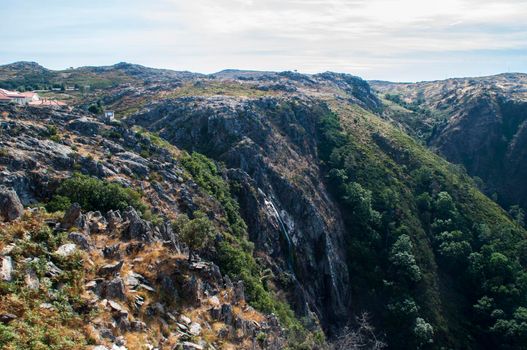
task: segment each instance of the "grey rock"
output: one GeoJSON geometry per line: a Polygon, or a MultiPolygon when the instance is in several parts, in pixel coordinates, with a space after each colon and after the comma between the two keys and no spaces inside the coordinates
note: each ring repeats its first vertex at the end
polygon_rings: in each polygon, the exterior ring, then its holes
{"type": "Polygon", "coordinates": [[[137,288],[140,284],[140,281],[136,273],[132,272],[129,272],[124,278],[124,282],[126,286],[133,289],[137,288]]]}
{"type": "Polygon", "coordinates": [[[103,338],[104,338],[108,339],[112,341],[116,338],[115,337],[111,330],[105,327],[100,327],[99,330],[99,335],[103,338]]]}
{"type": "Polygon", "coordinates": [[[78,225],[82,214],[80,205],[77,203],[73,203],[71,206],[65,213],[61,223],[61,228],[66,229],[68,229],[76,225],[78,225]]]}
{"type": "Polygon", "coordinates": [[[94,348],[91,349],[94,350],[110,350],[105,346],[101,345],[97,345],[99,346],[95,346],[94,348]]]}
{"type": "Polygon", "coordinates": [[[0,278],[4,281],[8,282],[12,281],[13,263],[13,259],[9,256],[5,256],[1,258],[0,278]]]}
{"type": "Polygon", "coordinates": [[[17,194],[13,189],[9,189],[4,186],[0,186],[0,219],[4,221],[12,221],[22,216],[24,209],[22,204],[17,194]]]}
{"type": "Polygon", "coordinates": [[[71,243],[67,243],[59,247],[59,248],[53,253],[62,257],[67,257],[72,255],[77,251],[77,247],[75,244],[71,243]]]}
{"type": "Polygon", "coordinates": [[[216,320],[220,320],[221,318],[221,310],[223,310],[219,307],[214,307],[210,309],[209,312],[212,318],[212,319],[216,320]]]}
{"type": "Polygon", "coordinates": [[[79,232],[70,232],[68,235],[68,239],[76,244],[82,249],[87,251],[91,250],[91,246],[89,242],[87,237],[83,234],[79,232]]]}
{"type": "Polygon", "coordinates": [[[134,320],[130,322],[130,324],[131,330],[135,332],[140,332],[146,329],[147,327],[146,323],[143,322],[138,320],[134,320]]]}
{"type": "Polygon", "coordinates": [[[179,317],[179,322],[180,320],[183,324],[188,325],[192,322],[190,318],[182,314],[179,317]]]}
{"type": "Polygon", "coordinates": [[[86,213],[85,218],[85,225],[87,226],[89,234],[95,234],[100,233],[105,229],[107,224],[106,220],[99,211],[94,211],[96,212],[90,212],[86,213]]]}
{"type": "Polygon", "coordinates": [[[231,280],[228,275],[225,275],[223,279],[224,279],[225,288],[227,289],[231,289],[234,288],[233,284],[231,280]]]}
{"type": "Polygon", "coordinates": [[[221,307],[221,318],[225,324],[230,325],[232,325],[233,321],[234,314],[233,313],[233,309],[231,305],[229,304],[223,304],[221,307]]]}
{"type": "Polygon", "coordinates": [[[244,284],[242,280],[241,280],[237,282],[234,289],[234,298],[236,302],[245,302],[244,284]]]}
{"type": "Polygon", "coordinates": [[[111,233],[117,229],[118,225],[122,223],[122,219],[121,215],[119,211],[110,211],[112,210],[108,211],[106,215],[107,221],[107,231],[111,233]]]}
{"type": "Polygon", "coordinates": [[[117,299],[124,300],[125,298],[125,289],[124,284],[121,278],[120,277],[116,277],[110,281],[105,281],[103,287],[104,298],[105,297],[111,299],[117,299]]]}
{"type": "Polygon", "coordinates": [[[201,325],[195,322],[193,322],[189,325],[188,330],[189,328],[189,333],[194,336],[199,336],[201,333],[202,329],[201,325]]]}
{"type": "Polygon", "coordinates": [[[107,264],[103,266],[99,269],[98,274],[104,276],[115,275],[120,272],[121,269],[124,263],[123,259],[121,261],[111,264],[107,264]]]}
{"type": "Polygon", "coordinates": [[[49,261],[46,264],[46,276],[49,277],[55,277],[61,274],[62,274],[63,271],[54,264],[53,262],[49,261]]]}
{"type": "Polygon", "coordinates": [[[128,226],[123,233],[124,237],[130,239],[134,239],[146,242],[152,242],[154,238],[153,231],[149,223],[142,219],[134,208],[130,207],[125,213],[125,217],[128,221],[128,226]]]}
{"type": "Polygon", "coordinates": [[[184,284],[182,293],[184,293],[182,296],[192,305],[197,306],[201,304],[202,293],[203,289],[203,284],[201,280],[194,275],[192,275],[184,284]]]}
{"type": "Polygon", "coordinates": [[[118,303],[112,300],[108,300],[107,302],[110,307],[113,311],[120,312],[122,312],[124,310],[122,306],[118,303]]]}
{"type": "Polygon", "coordinates": [[[8,313],[3,313],[5,314],[0,314],[0,323],[7,324],[12,321],[16,319],[17,317],[16,315],[8,313]]]}
{"type": "Polygon", "coordinates": [[[93,136],[98,134],[100,130],[103,126],[103,124],[93,119],[85,117],[82,117],[71,121],[65,126],[68,130],[77,132],[79,134],[85,136],[93,136]]]}
{"type": "Polygon", "coordinates": [[[104,247],[102,251],[103,252],[103,256],[107,259],[113,259],[117,260],[121,259],[120,249],[120,245],[119,243],[114,245],[104,247]]]}
{"type": "Polygon", "coordinates": [[[181,343],[180,342],[181,348],[183,350],[202,350],[205,348],[202,346],[191,342],[185,341],[181,343]]]}

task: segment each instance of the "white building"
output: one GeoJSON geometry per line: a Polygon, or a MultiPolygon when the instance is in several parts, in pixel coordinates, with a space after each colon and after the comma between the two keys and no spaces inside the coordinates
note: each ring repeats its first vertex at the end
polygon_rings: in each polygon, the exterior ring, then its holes
{"type": "Polygon", "coordinates": [[[21,93],[7,90],[3,89],[0,89],[0,103],[15,103],[21,105],[26,105],[32,102],[39,101],[39,97],[37,93],[33,92],[25,92],[21,93]]]}
{"type": "Polygon", "coordinates": [[[115,116],[114,111],[105,111],[104,114],[104,118],[106,122],[112,122],[114,120],[115,116]]]}

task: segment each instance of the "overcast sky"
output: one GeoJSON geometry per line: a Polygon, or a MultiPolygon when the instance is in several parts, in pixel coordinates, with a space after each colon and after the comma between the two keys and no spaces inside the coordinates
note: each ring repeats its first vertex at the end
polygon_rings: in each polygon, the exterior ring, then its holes
{"type": "Polygon", "coordinates": [[[155,67],[210,73],[228,68],[264,70],[296,70],[307,73],[327,71],[347,72],[368,79],[407,81],[442,79],[449,77],[489,75],[504,72],[527,72],[527,0],[239,0],[47,0],[2,0],[0,6],[2,13],[0,43],[0,64],[23,60],[35,61],[49,68],[58,69],[88,65],[108,65],[123,61],[155,67]]]}

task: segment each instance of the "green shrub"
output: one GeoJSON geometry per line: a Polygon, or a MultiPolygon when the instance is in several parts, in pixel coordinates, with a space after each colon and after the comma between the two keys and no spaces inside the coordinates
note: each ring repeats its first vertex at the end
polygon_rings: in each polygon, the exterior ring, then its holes
{"type": "Polygon", "coordinates": [[[146,205],[142,202],[140,194],[136,191],[122,186],[116,183],[110,183],[104,180],[80,174],[74,174],[72,177],[63,181],[46,207],[50,211],[66,210],[71,204],[76,202],[85,210],[105,212],[111,210],[125,210],[129,205],[142,212],[146,211],[146,205]]]}

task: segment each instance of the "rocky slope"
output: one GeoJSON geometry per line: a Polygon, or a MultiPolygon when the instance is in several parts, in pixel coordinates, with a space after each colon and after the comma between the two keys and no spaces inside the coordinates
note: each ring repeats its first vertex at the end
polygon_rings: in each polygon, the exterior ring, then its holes
{"type": "Polygon", "coordinates": [[[232,281],[213,262],[199,259],[189,263],[187,249],[170,222],[187,212],[190,216],[197,208],[208,211],[220,231],[224,225],[220,220],[224,213],[219,203],[198,186],[177,159],[179,151],[172,147],[162,147],[153,143],[150,138],[116,124],[106,125],[89,115],[61,110],[5,108],[2,112],[0,143],[2,152],[0,181],[3,186],[0,190],[0,207],[4,223],[0,223],[2,272],[0,311],[3,323],[0,344],[6,349],[49,346],[58,349],[80,349],[83,345],[96,344],[98,349],[138,349],[271,348],[282,349],[286,340],[276,318],[257,312],[246,303],[243,282],[232,281]],[[57,187],[75,171],[101,178],[126,187],[141,189],[146,206],[153,208],[148,221],[134,208],[104,212],[83,210],[75,204],[64,213],[48,213],[37,204],[49,201],[57,187]],[[59,333],[49,336],[40,333],[47,328],[59,333]],[[153,154],[146,158],[139,155],[141,151],[153,154]]]}
{"type": "Polygon", "coordinates": [[[373,82],[373,87],[393,101],[386,101],[393,107],[394,98],[398,105],[392,113],[399,122],[420,133],[430,147],[446,157],[451,162],[464,165],[469,174],[483,179],[485,192],[493,196],[506,208],[519,204],[522,208],[527,209],[527,190],[523,180],[527,174],[527,169],[524,165],[527,119],[527,74],[503,74],[489,77],[459,79],[411,84],[397,84],[382,82],[373,82]]]}

